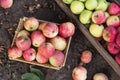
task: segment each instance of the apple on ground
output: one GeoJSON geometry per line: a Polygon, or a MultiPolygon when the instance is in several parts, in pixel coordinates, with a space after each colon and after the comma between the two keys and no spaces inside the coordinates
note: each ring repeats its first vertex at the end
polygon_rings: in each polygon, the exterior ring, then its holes
{"type": "Polygon", "coordinates": [[[109,80],[107,76],[103,73],[97,73],[93,76],[93,80],[109,80]]]}
{"type": "Polygon", "coordinates": [[[71,4],[73,0],[62,0],[63,2],[63,3],[67,4],[71,4]]]}
{"type": "Polygon", "coordinates": [[[50,39],[50,41],[53,45],[55,48],[56,49],[62,51],[66,48],[67,42],[65,38],[64,40],[64,38],[60,36],[56,36],[56,37],[50,39]]]}
{"type": "Polygon", "coordinates": [[[37,30],[35,31],[33,31],[31,35],[31,38],[32,44],[34,47],[38,47],[43,43],[46,41],[46,37],[42,34],[43,33],[37,30]]]}
{"type": "Polygon", "coordinates": [[[50,23],[47,23],[44,27],[42,31],[44,36],[48,38],[52,38],[56,36],[58,33],[59,32],[57,24],[49,22],[50,23]]]}
{"type": "Polygon", "coordinates": [[[26,50],[25,50],[23,54],[23,57],[25,61],[31,61],[35,60],[36,56],[36,52],[34,48],[30,48],[26,50]]]}
{"type": "Polygon", "coordinates": [[[120,65],[120,53],[115,56],[115,61],[120,65]]]}
{"type": "Polygon", "coordinates": [[[38,52],[36,56],[36,61],[39,63],[44,64],[42,63],[47,63],[48,62],[48,58],[43,57],[43,56],[38,52]]]}
{"type": "Polygon", "coordinates": [[[109,14],[114,15],[119,14],[120,12],[120,8],[116,3],[112,2],[113,3],[110,3],[109,7],[108,5],[108,10],[109,14]]]}
{"type": "Polygon", "coordinates": [[[104,29],[104,26],[102,25],[95,24],[91,24],[89,28],[89,32],[95,37],[97,38],[101,37],[104,29]]]}
{"type": "Polygon", "coordinates": [[[103,31],[102,35],[104,40],[108,42],[114,42],[115,39],[118,32],[117,32],[116,28],[112,27],[106,27],[103,31]]]}
{"type": "Polygon", "coordinates": [[[120,26],[120,20],[118,16],[114,15],[115,16],[109,16],[106,21],[107,26],[112,26],[116,28],[120,26]]]}
{"type": "Polygon", "coordinates": [[[96,9],[94,10],[99,10],[106,11],[109,5],[109,4],[110,3],[105,0],[98,0],[98,5],[96,9]]]}
{"type": "Polygon", "coordinates": [[[72,78],[75,80],[86,80],[87,78],[87,71],[85,67],[81,66],[78,66],[74,68],[72,72],[72,78]]]}
{"type": "Polygon", "coordinates": [[[49,59],[50,64],[53,66],[57,67],[61,66],[64,62],[65,58],[65,55],[63,54],[64,53],[58,50],[56,50],[54,55],[52,55],[49,59]]]}
{"type": "Polygon", "coordinates": [[[5,9],[8,8],[10,8],[13,4],[13,0],[0,0],[0,6],[5,9]]]}
{"type": "Polygon", "coordinates": [[[116,43],[120,48],[120,33],[118,33],[116,37],[116,43]]]}
{"type": "Polygon", "coordinates": [[[22,56],[22,50],[21,50],[18,48],[14,46],[12,48],[11,46],[8,50],[8,55],[9,59],[14,59],[18,58],[22,56]]]}
{"type": "Polygon", "coordinates": [[[119,53],[120,51],[120,47],[114,42],[110,42],[112,43],[108,43],[107,48],[109,52],[109,53],[114,55],[119,53]]]}
{"type": "Polygon", "coordinates": [[[15,42],[17,47],[23,51],[29,49],[31,46],[31,41],[29,37],[27,36],[20,36],[16,38],[15,42]]]}
{"type": "Polygon", "coordinates": [[[98,3],[97,0],[87,0],[85,3],[85,7],[89,10],[93,10],[97,8],[98,3]]]}
{"type": "Polygon", "coordinates": [[[75,31],[75,25],[73,23],[69,22],[65,22],[61,24],[60,24],[59,28],[59,32],[60,36],[63,36],[61,37],[66,38],[74,35],[75,31]]]}
{"type": "Polygon", "coordinates": [[[17,37],[24,36],[22,35],[26,36],[29,36],[31,34],[26,30],[22,30],[19,32],[18,33],[17,37]]]}
{"type": "Polygon", "coordinates": [[[106,18],[105,12],[101,11],[103,10],[97,10],[99,11],[94,11],[92,15],[92,21],[97,24],[101,24],[105,22],[106,18]]]}
{"type": "Polygon", "coordinates": [[[55,50],[55,49],[53,45],[49,42],[46,42],[42,44],[42,45],[38,47],[38,53],[40,53],[40,55],[46,58],[48,58],[52,56],[53,54],[54,56],[55,50]]]}
{"type": "Polygon", "coordinates": [[[84,4],[80,1],[72,1],[72,3],[70,5],[70,10],[71,10],[73,14],[80,14],[84,9],[84,4]]]}
{"type": "Polygon", "coordinates": [[[91,21],[92,11],[88,10],[83,10],[80,15],[79,19],[82,24],[89,24],[91,21]]]}
{"type": "Polygon", "coordinates": [[[34,17],[31,17],[27,19],[24,23],[24,28],[29,31],[33,31],[37,30],[37,29],[39,25],[39,21],[34,17]]]}

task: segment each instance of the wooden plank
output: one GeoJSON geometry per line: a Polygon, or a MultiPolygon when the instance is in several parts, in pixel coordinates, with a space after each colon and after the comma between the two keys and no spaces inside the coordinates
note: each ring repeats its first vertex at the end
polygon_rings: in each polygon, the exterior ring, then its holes
{"type": "MultiPolygon", "coordinates": [[[[68,7],[67,5],[63,4],[61,0],[55,0],[55,1],[59,6],[66,14],[67,15],[74,21],[72,22],[75,22],[78,28],[79,30],[80,28],[80,30],[86,37],[97,50],[103,57],[113,69],[120,77],[120,67],[109,54],[102,46],[97,40],[96,41],[94,37],[93,39],[93,37],[89,32],[86,27],[82,24],[80,22],[77,17],[73,14],[72,13],[68,7]]],[[[118,3],[117,1],[116,3],[118,3]]]]}

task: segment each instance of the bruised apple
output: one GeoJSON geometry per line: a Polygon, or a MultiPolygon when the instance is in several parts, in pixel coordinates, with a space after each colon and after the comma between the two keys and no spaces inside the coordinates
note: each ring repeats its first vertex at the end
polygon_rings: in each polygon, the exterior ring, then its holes
{"type": "Polygon", "coordinates": [[[22,50],[21,50],[18,48],[14,46],[15,47],[10,47],[8,50],[8,56],[10,59],[14,59],[18,58],[22,56],[22,50]]]}
{"type": "Polygon", "coordinates": [[[64,38],[60,36],[57,36],[51,39],[50,40],[50,41],[53,45],[55,48],[55,49],[60,50],[61,50],[61,51],[65,49],[67,44],[66,39],[64,39],[64,38]]]}
{"type": "Polygon", "coordinates": [[[31,35],[31,38],[32,44],[34,47],[38,47],[43,43],[47,40],[46,39],[44,35],[43,36],[42,32],[35,30],[37,31],[33,31],[31,35]]]}
{"type": "Polygon", "coordinates": [[[38,53],[40,53],[40,55],[46,58],[48,58],[52,56],[53,54],[54,56],[55,50],[55,49],[53,45],[49,42],[46,42],[42,44],[42,45],[38,47],[38,53]]]}
{"type": "Polygon", "coordinates": [[[60,51],[56,50],[54,55],[52,55],[49,59],[50,64],[57,67],[62,65],[64,61],[65,57],[65,55],[60,51]]]}
{"type": "Polygon", "coordinates": [[[25,50],[23,54],[23,57],[25,61],[31,61],[35,60],[36,54],[36,52],[34,48],[30,48],[26,50],[25,50]]]}
{"type": "Polygon", "coordinates": [[[63,38],[67,38],[68,37],[73,36],[73,35],[75,32],[75,27],[73,23],[69,22],[65,22],[65,23],[60,24],[59,29],[59,33],[63,38]]]}

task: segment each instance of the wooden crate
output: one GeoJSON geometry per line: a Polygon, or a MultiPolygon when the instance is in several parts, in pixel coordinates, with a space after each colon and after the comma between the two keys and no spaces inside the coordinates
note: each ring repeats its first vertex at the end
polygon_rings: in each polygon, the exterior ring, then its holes
{"type": "MultiPolygon", "coordinates": [[[[24,60],[23,57],[21,57],[13,60],[17,61],[27,63],[34,65],[40,66],[53,69],[60,70],[64,65],[65,67],[65,63],[67,58],[69,48],[71,41],[72,37],[68,37],[70,38],[67,38],[67,45],[64,51],[62,52],[65,54],[65,58],[64,62],[61,66],[57,67],[55,67],[49,64],[49,62],[45,64],[41,64],[36,61],[37,60],[31,61],[29,62],[24,60]]],[[[14,46],[15,46],[15,40],[17,36],[17,34],[18,34],[20,30],[24,29],[23,25],[24,21],[28,18],[26,17],[22,18],[20,18],[20,21],[19,21],[17,29],[16,29],[14,37],[12,42],[11,47],[14,46]]],[[[39,20],[39,23],[48,22],[50,21],[39,20]]],[[[55,23],[58,25],[60,24],[55,23]]]]}
{"type": "MultiPolygon", "coordinates": [[[[78,27],[80,30],[86,37],[97,50],[103,57],[113,69],[120,77],[120,67],[115,61],[113,58],[103,47],[89,32],[87,28],[80,22],[76,15],[73,14],[67,5],[62,2],[62,0],[55,0],[55,1],[58,5],[66,14],[67,16],[68,14],[68,18],[69,16],[78,27]]],[[[110,0],[108,1],[115,2],[119,5],[120,5],[119,1],[117,0],[110,0]]]]}

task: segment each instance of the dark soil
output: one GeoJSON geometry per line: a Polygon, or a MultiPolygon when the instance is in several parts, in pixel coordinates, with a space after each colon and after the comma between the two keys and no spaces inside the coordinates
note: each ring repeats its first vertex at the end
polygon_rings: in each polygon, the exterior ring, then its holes
{"type": "MultiPolygon", "coordinates": [[[[25,16],[28,17],[33,16],[39,19],[45,20],[53,22],[60,23],[67,21],[72,21],[57,5],[54,0],[14,0],[14,3],[12,7],[8,9],[6,9],[0,8],[0,80],[21,80],[21,75],[24,73],[29,71],[29,66],[31,65],[23,63],[9,60],[7,54],[7,49],[9,48],[13,38],[15,31],[17,27],[18,21],[19,23],[19,18],[21,18],[25,16]]],[[[109,80],[120,80],[120,78],[108,64],[98,52],[91,44],[86,37],[82,34],[80,30],[76,28],[76,31],[74,36],[73,36],[69,51],[67,60],[66,64],[65,68],[64,66],[61,70],[54,70],[41,67],[35,66],[36,67],[43,71],[43,72],[45,75],[45,80],[73,80],[71,76],[72,71],[74,67],[78,66],[78,65],[80,61],[81,52],[87,49],[92,51],[93,55],[93,59],[92,60],[89,64],[85,65],[83,65],[87,68],[88,72],[87,76],[88,76],[87,80],[92,80],[93,75],[98,72],[102,72],[106,74],[109,78],[109,80]]]]}

